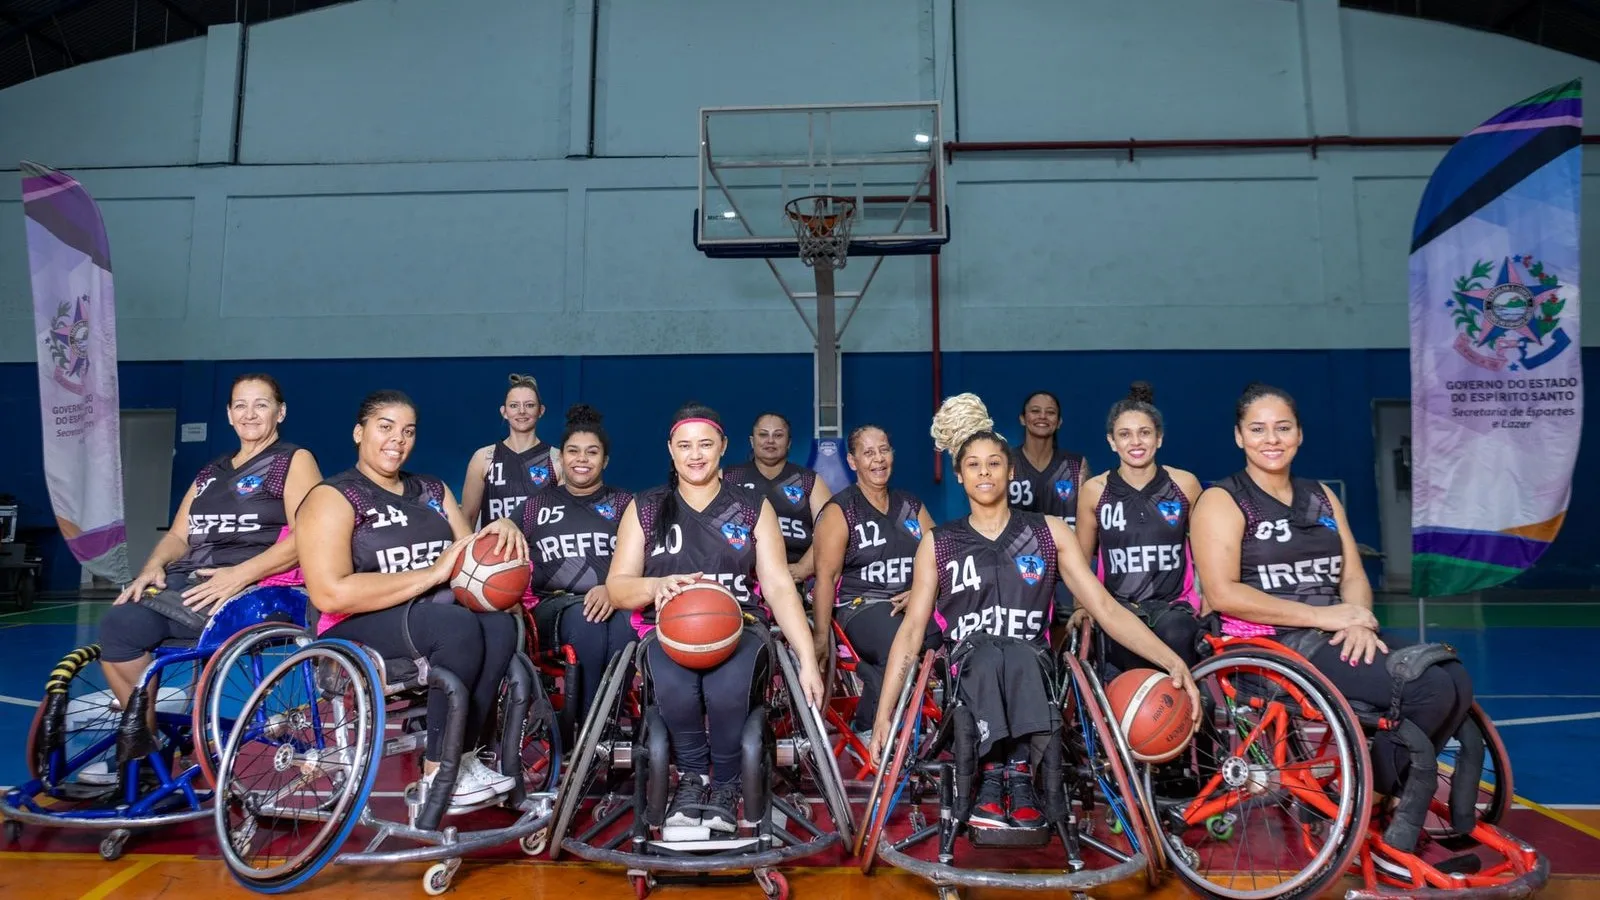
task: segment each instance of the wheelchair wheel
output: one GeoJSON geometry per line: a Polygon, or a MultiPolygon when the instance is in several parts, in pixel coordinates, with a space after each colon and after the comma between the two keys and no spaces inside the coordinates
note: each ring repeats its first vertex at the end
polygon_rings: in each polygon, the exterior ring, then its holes
{"type": "Polygon", "coordinates": [[[277,666],[247,697],[228,736],[220,759],[214,819],[224,862],[237,880],[258,892],[273,893],[291,890],[311,877],[335,857],[359,819],[370,795],[383,749],[384,704],[381,679],[368,653],[349,642],[324,638],[298,650],[277,666]]]}
{"type": "Polygon", "coordinates": [[[1126,740],[1120,729],[1112,725],[1108,712],[1110,707],[1097,677],[1081,664],[1077,656],[1070,653],[1062,657],[1072,684],[1065,693],[1064,703],[1077,709],[1063,709],[1063,722],[1069,728],[1077,726],[1068,741],[1084,753],[1080,762],[1110,808],[1109,824],[1113,833],[1120,833],[1128,841],[1132,853],[1145,855],[1147,880],[1152,887],[1160,884],[1164,855],[1149,819],[1153,808],[1142,785],[1135,780],[1137,769],[1126,740]]]}
{"type": "Polygon", "coordinates": [[[194,757],[204,783],[215,788],[217,767],[228,734],[246,701],[267,675],[295,650],[310,642],[311,636],[304,627],[264,621],[241,630],[208,659],[199,677],[192,711],[195,748],[194,757]]]}
{"type": "Polygon", "coordinates": [[[800,686],[798,662],[792,649],[786,643],[774,643],[792,712],[800,721],[801,728],[796,731],[808,742],[799,756],[800,767],[808,774],[820,793],[842,843],[847,846],[853,843],[853,813],[844,790],[844,784],[829,742],[820,710],[808,703],[800,686]]]}
{"type": "MultiPolygon", "coordinates": [[[[1488,715],[1475,703],[1469,711],[1468,721],[1477,728],[1483,739],[1484,755],[1475,802],[1478,822],[1492,825],[1499,824],[1513,803],[1514,785],[1508,752],[1488,715]]],[[[1459,740],[1452,739],[1441,755],[1439,767],[1439,786],[1435,797],[1448,808],[1458,756],[1462,748],[1459,740]]],[[[1445,837],[1456,833],[1450,822],[1435,811],[1430,811],[1424,825],[1426,831],[1435,838],[1445,837]]]]}
{"type": "Polygon", "coordinates": [[[116,764],[115,736],[121,714],[98,666],[100,648],[96,643],[70,651],[53,668],[46,683],[46,694],[39,704],[30,727],[25,750],[26,770],[31,778],[48,788],[71,780],[89,765],[104,762],[114,771],[116,764]]]}
{"type": "Polygon", "coordinates": [[[870,874],[876,855],[878,844],[904,779],[903,775],[915,752],[913,747],[922,712],[922,696],[926,692],[936,661],[935,651],[925,651],[915,679],[907,679],[903,685],[892,722],[896,723],[895,733],[885,745],[883,757],[876,761],[877,773],[867,799],[855,849],[863,874],[870,874]]]}
{"type": "Polygon", "coordinates": [[[1202,698],[1202,723],[1185,754],[1198,777],[1179,798],[1174,784],[1158,784],[1147,767],[1145,788],[1157,806],[1156,824],[1165,837],[1168,860],[1185,885],[1200,896],[1233,900],[1283,900],[1318,896],[1347,870],[1363,845],[1373,801],[1371,768],[1363,733],[1349,705],[1325,677],[1303,659],[1278,650],[1247,644],[1204,660],[1192,670],[1202,698]]]}
{"type": "Polygon", "coordinates": [[[560,859],[563,840],[572,827],[580,806],[596,780],[609,774],[610,757],[600,752],[601,739],[620,719],[627,686],[636,656],[642,657],[641,642],[633,641],[612,658],[605,671],[600,689],[569,755],[557,789],[557,805],[551,830],[549,851],[551,859],[560,859]]]}

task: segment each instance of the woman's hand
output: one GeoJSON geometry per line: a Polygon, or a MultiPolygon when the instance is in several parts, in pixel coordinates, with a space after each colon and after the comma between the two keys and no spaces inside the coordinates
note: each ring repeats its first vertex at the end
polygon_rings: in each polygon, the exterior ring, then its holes
{"type": "Polygon", "coordinates": [[[910,590],[899,593],[890,598],[891,606],[891,615],[900,615],[903,611],[910,597],[910,590]]]}
{"type": "Polygon", "coordinates": [[[429,569],[433,574],[433,585],[439,585],[449,583],[456,561],[475,536],[469,536],[453,542],[442,552],[429,569]]]}
{"type": "Polygon", "coordinates": [[[249,588],[254,582],[240,572],[238,566],[197,569],[193,574],[191,580],[196,582],[182,593],[183,605],[200,612],[209,609],[214,613],[214,607],[249,588]]]}
{"type": "Polygon", "coordinates": [[[502,517],[491,522],[478,532],[478,536],[483,537],[494,536],[496,540],[494,550],[495,554],[510,560],[527,560],[529,557],[526,539],[520,528],[508,518],[502,517]],[[509,547],[511,552],[508,556],[506,552],[509,547]]]}
{"type": "Polygon", "coordinates": [[[1370,609],[1359,605],[1348,603],[1339,603],[1319,608],[1317,627],[1321,630],[1331,632],[1342,632],[1354,626],[1362,627],[1375,632],[1378,627],[1378,622],[1370,609]]]}
{"type": "Polygon", "coordinates": [[[585,594],[583,604],[583,613],[586,621],[597,623],[607,621],[616,612],[616,608],[611,604],[609,594],[605,585],[601,584],[592,588],[585,594]]]}
{"type": "Polygon", "coordinates": [[[690,574],[680,574],[665,576],[658,581],[654,596],[654,602],[658,613],[675,596],[702,578],[703,573],[698,572],[690,574]]]}
{"type": "Polygon", "coordinates": [[[1365,664],[1371,664],[1378,652],[1388,653],[1388,649],[1385,643],[1380,639],[1375,631],[1364,626],[1354,625],[1337,632],[1329,641],[1330,645],[1337,646],[1343,644],[1340,655],[1341,661],[1348,661],[1353,667],[1359,661],[1365,664]]]}
{"type": "Polygon", "coordinates": [[[820,709],[824,695],[823,682],[816,661],[812,659],[801,659],[799,676],[801,688],[809,705],[816,709],[820,709]]]}
{"type": "Polygon", "coordinates": [[[1198,690],[1188,666],[1180,661],[1176,667],[1172,668],[1169,672],[1174,686],[1184,690],[1188,694],[1192,710],[1191,735],[1197,727],[1202,717],[1202,708],[1198,690]]]}
{"type": "Polygon", "coordinates": [[[114,601],[113,606],[141,598],[147,588],[153,587],[160,591],[166,588],[166,582],[164,569],[156,568],[143,570],[132,582],[120,592],[114,601]]]}

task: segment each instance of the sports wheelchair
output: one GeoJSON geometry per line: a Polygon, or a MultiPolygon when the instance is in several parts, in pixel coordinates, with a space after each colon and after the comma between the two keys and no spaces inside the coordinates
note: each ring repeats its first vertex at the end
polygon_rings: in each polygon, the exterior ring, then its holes
{"type": "Polygon", "coordinates": [[[499,733],[494,765],[518,782],[509,795],[460,811],[465,816],[498,804],[517,814],[513,823],[465,830],[443,823],[458,773],[469,692],[457,675],[419,659],[385,658],[354,642],[302,633],[294,648],[270,670],[239,705],[220,754],[214,819],[224,862],[238,882],[261,893],[280,893],[305,883],[330,863],[347,865],[433,862],[423,876],[423,889],[432,896],[447,891],[465,854],[514,842],[530,857],[544,853],[560,763],[553,709],[530,662],[521,651],[514,653],[500,692],[493,726],[499,733]],[[431,791],[423,798],[418,780],[403,790],[405,820],[384,819],[374,794],[381,759],[419,754],[426,737],[427,693],[436,686],[449,697],[449,712],[441,748],[441,762],[431,791]],[[365,846],[345,847],[357,825],[375,830],[365,846]],[[380,850],[391,837],[421,845],[380,850]]]}
{"type": "MultiPolygon", "coordinates": [[[[1476,706],[1440,757],[1425,735],[1391,710],[1350,702],[1297,650],[1271,639],[1203,635],[1211,655],[1192,670],[1204,704],[1202,724],[1187,753],[1197,779],[1163,779],[1155,766],[1143,773],[1172,867],[1186,885],[1201,896],[1215,898],[1313,898],[1347,872],[1363,883],[1345,894],[1349,900],[1391,897],[1507,898],[1532,896],[1548,881],[1548,860],[1498,826],[1512,800],[1511,768],[1505,749],[1488,717],[1476,706]],[[1375,803],[1368,738],[1381,731],[1394,731],[1412,751],[1411,770],[1397,797],[1375,803]],[[1421,833],[1406,834],[1406,820],[1422,822],[1421,833]],[[1395,815],[1402,804],[1411,804],[1412,816],[1395,815]]],[[[1434,644],[1404,648],[1390,655],[1391,673],[1405,674],[1455,656],[1447,646],[1434,644]]]]}
{"type": "Polygon", "coordinates": [[[853,816],[819,710],[805,702],[799,679],[800,667],[792,649],[765,624],[746,624],[766,642],[766,668],[755,676],[765,687],[764,702],[753,704],[742,730],[742,809],[739,832],[718,838],[707,827],[663,828],[672,785],[670,736],[653,699],[647,651],[657,637],[653,630],[612,657],[561,780],[550,855],[557,860],[564,850],[584,859],[624,866],[640,900],[658,883],[721,883],[754,879],[770,900],[788,900],[789,882],[775,867],[852,841],[853,816]],[[812,796],[819,796],[830,822],[819,822],[812,796]]]}
{"type": "Polygon", "coordinates": [[[105,831],[98,851],[105,860],[119,859],[132,832],[200,819],[210,814],[215,755],[227,723],[205,721],[204,710],[214,707],[245,656],[226,652],[244,636],[299,632],[306,620],[307,597],[303,590],[286,586],[255,586],[223,603],[196,640],[168,640],[152,651],[152,660],[135,686],[126,709],[119,709],[98,665],[100,646],[93,643],[70,651],[51,671],[28,734],[26,757],[28,780],[6,792],[0,804],[7,839],[17,842],[26,824],[57,828],[105,831]],[[149,724],[152,695],[155,706],[153,732],[149,724]]]}
{"type": "Polygon", "coordinates": [[[870,872],[876,858],[933,882],[942,900],[956,900],[962,886],[1048,891],[1082,891],[1142,875],[1152,886],[1158,882],[1162,865],[1161,849],[1147,823],[1146,804],[1126,741],[1111,722],[1105,695],[1093,671],[1084,667],[1074,651],[1062,654],[1051,677],[1053,700],[1061,709],[1062,729],[1049,736],[1036,768],[1044,823],[1036,827],[980,827],[969,824],[979,775],[976,754],[979,741],[973,712],[954,696],[949,648],[925,652],[914,674],[903,686],[892,718],[896,729],[877,764],[878,774],[866,804],[857,855],[863,872],[870,872]],[[928,697],[936,698],[937,719],[927,714],[928,697]],[[1083,853],[1086,847],[1099,865],[1091,868],[1083,853]],[[903,805],[907,814],[900,820],[895,811],[903,805]],[[972,772],[957,784],[959,770],[972,772]],[[924,806],[937,805],[931,819],[924,806]],[[931,848],[918,848],[936,837],[931,848]]]}

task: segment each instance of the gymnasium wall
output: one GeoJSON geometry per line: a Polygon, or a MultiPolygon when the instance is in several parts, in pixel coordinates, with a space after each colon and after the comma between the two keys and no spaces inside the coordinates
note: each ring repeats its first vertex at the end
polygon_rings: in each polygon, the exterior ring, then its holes
{"type": "MultiPolygon", "coordinates": [[[[1507,103],[1600,66],[1512,40],[1423,21],[1339,9],[1335,0],[903,0],[790,2],[603,0],[365,0],[78,67],[0,92],[0,166],[24,157],[73,171],[102,202],[116,263],[124,406],[178,408],[180,421],[211,420],[211,441],[177,445],[175,491],[230,435],[220,412],[228,378],[246,368],[270,368],[291,393],[291,437],[316,448],[335,471],[358,396],[379,384],[406,387],[422,402],[425,436],[414,463],[458,480],[468,452],[500,431],[494,409],[506,370],[536,371],[555,408],[541,432],[553,438],[560,409],[580,398],[605,408],[623,448],[612,477],[634,488],[659,480],[664,461],[652,446],[673,404],[691,395],[717,404],[741,427],[757,409],[777,405],[805,431],[810,418],[809,338],[762,263],[706,261],[691,246],[698,106],[940,98],[948,137],[969,141],[1459,134],[1507,103]]],[[[958,154],[948,169],[954,239],[939,262],[944,392],[979,389],[1007,424],[1024,391],[1045,385],[1065,398],[1064,443],[1109,457],[1099,436],[1103,411],[1135,377],[1154,381],[1170,420],[1169,459],[1213,478],[1238,465],[1228,430],[1233,395],[1260,376],[1300,391],[1310,433],[1303,472],[1346,481],[1360,539],[1376,545],[1370,401],[1407,395],[1405,303],[1409,220],[1438,150],[1323,150],[1318,153],[1202,150],[1136,154],[958,154]]],[[[942,506],[924,434],[932,403],[928,260],[888,259],[846,335],[846,421],[881,418],[901,435],[901,480],[942,506]]],[[[0,448],[0,490],[20,494],[30,523],[50,521],[40,472],[27,271],[19,203],[0,194],[0,400],[15,435],[0,448]]],[[[1569,531],[1593,531],[1581,512],[1600,487],[1579,482],[1569,531]]],[[[839,276],[844,290],[867,268],[854,264],[839,276]]]]}

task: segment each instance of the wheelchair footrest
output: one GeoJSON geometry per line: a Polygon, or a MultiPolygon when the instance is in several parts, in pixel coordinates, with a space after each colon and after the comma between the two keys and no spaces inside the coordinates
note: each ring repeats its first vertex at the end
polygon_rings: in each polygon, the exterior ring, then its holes
{"type": "Polygon", "coordinates": [[[969,841],[975,848],[1029,848],[1042,847],[1051,841],[1054,831],[1049,825],[1038,827],[1011,827],[1001,828],[968,826],[967,833],[969,841]]]}

